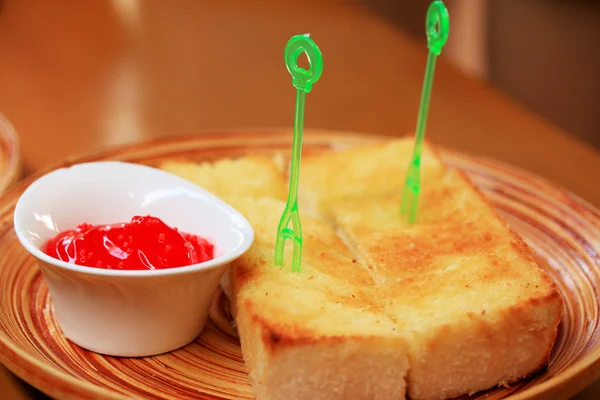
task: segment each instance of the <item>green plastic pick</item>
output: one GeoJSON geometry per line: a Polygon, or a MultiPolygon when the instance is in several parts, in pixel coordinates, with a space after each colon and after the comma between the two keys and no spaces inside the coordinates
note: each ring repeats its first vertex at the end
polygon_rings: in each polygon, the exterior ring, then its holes
{"type": "Polygon", "coordinates": [[[300,272],[301,266],[302,244],[302,230],[298,208],[298,186],[302,144],[302,140],[306,94],[311,91],[312,86],[322,75],[323,63],[321,51],[307,34],[294,36],[288,41],[284,54],[286,66],[292,77],[292,84],[297,90],[293,141],[292,150],[288,199],[278,226],[275,248],[275,265],[283,266],[285,239],[293,240],[292,272],[300,272]],[[298,57],[305,52],[309,62],[308,70],[298,66],[298,57]],[[293,229],[288,228],[291,219],[293,229]]]}
{"type": "Polygon", "coordinates": [[[401,206],[401,213],[406,216],[408,223],[412,223],[416,220],[421,181],[420,172],[422,146],[425,134],[431,92],[434,75],[436,60],[447,40],[449,32],[449,15],[445,6],[441,0],[435,0],[429,7],[426,18],[426,25],[427,44],[429,51],[418,117],[415,143],[411,161],[408,168],[401,206]]]}

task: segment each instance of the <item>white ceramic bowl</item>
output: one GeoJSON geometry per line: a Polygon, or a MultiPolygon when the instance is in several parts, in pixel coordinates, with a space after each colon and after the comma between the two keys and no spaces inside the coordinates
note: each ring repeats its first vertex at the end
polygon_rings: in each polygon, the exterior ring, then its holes
{"type": "Polygon", "coordinates": [[[140,165],[117,162],[97,162],[81,164],[54,171],[38,179],[27,188],[17,203],[14,215],[14,227],[20,242],[38,261],[49,288],[58,322],[67,338],[84,348],[104,354],[119,356],[147,356],[167,352],[183,346],[194,340],[203,329],[212,297],[229,263],[244,253],[254,241],[254,233],[248,221],[237,211],[207,191],[185,180],[160,170],[140,165]],[[109,270],[73,265],[50,257],[41,250],[48,239],[65,230],[75,228],[79,223],[103,224],[129,222],[134,215],[151,215],[162,219],[165,223],[182,231],[205,237],[215,245],[215,259],[203,263],[179,268],[142,271],[109,270]]]}

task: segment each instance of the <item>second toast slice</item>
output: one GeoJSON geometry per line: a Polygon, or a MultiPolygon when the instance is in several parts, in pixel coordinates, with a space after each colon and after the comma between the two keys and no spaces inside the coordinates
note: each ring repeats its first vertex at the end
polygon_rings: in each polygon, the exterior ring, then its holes
{"type": "Polygon", "coordinates": [[[365,148],[338,152],[331,157],[327,155],[304,159],[303,190],[319,203],[321,212],[336,226],[380,288],[381,296],[387,299],[385,310],[397,320],[398,327],[409,345],[409,363],[408,388],[411,399],[436,399],[449,398],[513,382],[536,372],[547,364],[562,313],[562,300],[552,280],[536,263],[529,248],[495,212],[491,206],[465,176],[447,168],[430,146],[425,146],[422,185],[417,222],[408,226],[400,213],[401,191],[410,157],[413,141],[407,138],[365,148]],[[362,176],[347,176],[345,170],[370,171],[362,176]],[[393,159],[382,160],[389,152],[402,155],[393,159]],[[354,192],[348,188],[361,187],[361,192],[354,192]]]}

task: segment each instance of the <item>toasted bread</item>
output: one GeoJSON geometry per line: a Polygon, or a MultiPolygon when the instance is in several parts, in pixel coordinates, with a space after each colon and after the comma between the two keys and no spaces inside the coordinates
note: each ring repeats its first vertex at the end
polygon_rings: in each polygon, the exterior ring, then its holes
{"type": "MultiPolygon", "coordinates": [[[[300,181],[301,198],[310,204],[300,204],[301,207],[316,209],[323,218],[330,217],[327,213],[328,205],[353,198],[364,199],[368,197],[376,197],[392,193],[401,193],[403,187],[405,174],[412,151],[412,140],[394,140],[381,145],[359,147],[312,156],[305,157],[302,163],[300,181]],[[301,190],[304,186],[308,190],[301,190]]],[[[421,166],[424,181],[428,180],[439,171],[442,163],[432,152],[425,152],[422,157],[421,166]]]]}
{"type": "Polygon", "coordinates": [[[168,161],[161,164],[159,168],[184,178],[206,189],[219,196],[248,196],[258,198],[272,198],[285,200],[287,184],[282,173],[282,167],[276,163],[275,159],[259,156],[250,156],[245,158],[235,159],[221,159],[214,163],[205,163],[199,164],[188,161],[168,161]]]}
{"type": "Polygon", "coordinates": [[[423,186],[417,223],[408,226],[399,214],[401,188],[412,149],[412,139],[401,139],[378,145],[306,157],[301,168],[301,197],[318,215],[302,214],[304,245],[301,274],[290,272],[291,248],[287,248],[284,268],[274,267],[273,252],[277,225],[283,209],[286,184],[281,169],[270,160],[251,157],[239,160],[192,167],[205,176],[191,176],[188,165],[173,163],[166,169],[192,180],[226,199],[247,217],[255,230],[255,245],[231,266],[229,295],[253,389],[258,399],[403,399],[407,389],[412,399],[445,399],[522,379],[546,365],[562,313],[562,301],[551,279],[537,266],[527,245],[501,220],[478,190],[460,173],[448,169],[428,145],[423,152],[423,186]],[[247,170],[262,174],[259,178],[244,182],[247,170]],[[239,184],[235,176],[241,177],[239,188],[231,189],[218,180],[239,184]],[[232,165],[238,165],[241,174],[231,175],[232,165]]]}
{"type": "Polygon", "coordinates": [[[404,399],[406,374],[408,369],[407,348],[404,340],[398,333],[395,322],[379,304],[371,277],[365,269],[357,266],[349,249],[330,227],[319,220],[303,217],[304,250],[301,274],[290,273],[291,250],[287,248],[285,268],[274,267],[273,258],[273,246],[278,219],[286,204],[272,199],[231,199],[233,205],[249,218],[256,231],[257,241],[245,255],[233,263],[230,276],[233,309],[241,342],[245,362],[249,370],[255,395],[259,399],[404,399]]]}
{"type": "Polygon", "coordinates": [[[347,185],[352,183],[343,170],[323,166],[324,158],[304,160],[303,190],[316,200],[369,270],[383,297],[387,299],[386,310],[396,319],[409,346],[410,371],[408,377],[408,388],[411,399],[436,399],[449,398],[516,381],[537,371],[547,364],[562,313],[562,300],[549,276],[537,266],[527,245],[499,218],[486,200],[465,176],[446,167],[428,145],[423,154],[426,160],[417,223],[406,225],[399,211],[404,173],[395,174],[395,183],[383,186],[377,176],[389,176],[389,170],[401,172],[409,163],[409,154],[383,163],[377,154],[386,154],[390,149],[412,147],[412,140],[404,139],[362,150],[373,157],[358,157],[352,152],[338,152],[335,156],[335,163],[347,165],[347,169],[370,172],[358,193],[349,193],[347,185]]]}
{"type": "Polygon", "coordinates": [[[285,204],[280,199],[285,194],[286,184],[282,174],[270,159],[250,157],[238,160],[227,160],[199,165],[189,162],[165,162],[160,168],[185,178],[220,196],[239,210],[248,218],[255,232],[255,242],[249,251],[232,264],[226,289],[230,298],[244,356],[257,399],[287,399],[326,400],[338,398],[371,399],[404,399],[406,375],[408,369],[407,346],[397,332],[393,321],[376,303],[372,280],[368,272],[357,265],[352,253],[331,227],[317,219],[303,216],[304,245],[302,271],[299,275],[289,273],[290,249],[286,248],[286,268],[276,267],[273,262],[273,249],[277,225],[285,204]]]}

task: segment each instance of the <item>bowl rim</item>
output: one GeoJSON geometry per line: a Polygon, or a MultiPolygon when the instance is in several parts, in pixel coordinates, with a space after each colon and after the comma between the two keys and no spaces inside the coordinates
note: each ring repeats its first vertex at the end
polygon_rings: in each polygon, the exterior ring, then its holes
{"type": "Polygon", "coordinates": [[[89,275],[113,277],[145,277],[149,278],[187,274],[202,271],[216,269],[234,260],[246,252],[254,242],[254,232],[251,225],[239,211],[209,191],[180,177],[157,168],[128,162],[116,161],[95,161],[75,164],[55,169],[37,177],[34,181],[30,182],[20,196],[15,205],[13,217],[13,224],[15,233],[21,245],[35,258],[45,263],[60,269],[89,275]],[[139,170],[146,170],[141,173],[153,173],[167,176],[176,183],[194,192],[201,194],[217,207],[222,209],[230,215],[234,216],[240,223],[230,225],[232,229],[241,235],[241,242],[232,250],[210,260],[203,262],[181,267],[150,270],[118,270],[98,268],[73,264],[56,259],[46,254],[31,242],[25,234],[25,229],[22,225],[23,205],[23,199],[30,195],[35,186],[48,179],[54,179],[59,175],[75,169],[99,166],[103,164],[139,170]]]}
{"type": "Polygon", "coordinates": [[[12,123],[4,114],[0,112],[0,140],[7,144],[8,151],[3,151],[4,147],[0,145],[0,150],[3,156],[6,156],[6,160],[0,159],[0,162],[6,164],[7,168],[7,173],[3,175],[0,175],[0,194],[4,193],[16,180],[19,174],[20,158],[20,143],[18,134],[12,123]]]}

